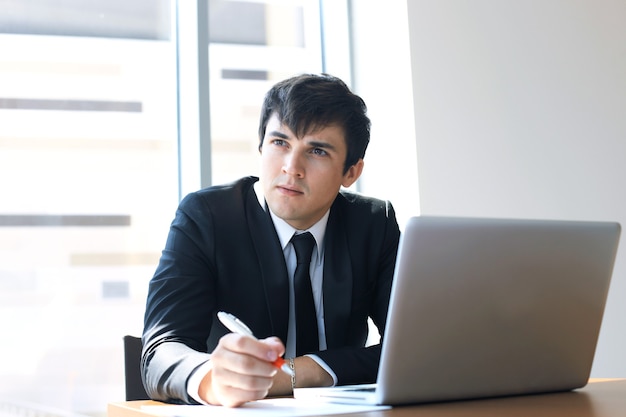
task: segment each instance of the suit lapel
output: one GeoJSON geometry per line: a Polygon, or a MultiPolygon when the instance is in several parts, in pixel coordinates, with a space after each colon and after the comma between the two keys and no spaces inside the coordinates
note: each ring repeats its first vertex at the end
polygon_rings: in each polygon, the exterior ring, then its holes
{"type": "MultiPolygon", "coordinates": [[[[345,344],[345,330],[349,323],[352,301],[353,277],[349,254],[348,239],[343,223],[340,205],[336,200],[331,209],[325,237],[323,287],[324,299],[324,314],[327,348],[339,347],[345,344]]],[[[265,291],[264,295],[269,313],[272,328],[270,333],[279,337],[285,343],[287,339],[289,307],[289,279],[281,246],[269,213],[259,206],[257,196],[250,186],[246,200],[246,213],[251,236],[257,255],[265,291]]]]}
{"type": "Polygon", "coordinates": [[[346,334],[345,330],[348,325],[352,302],[352,293],[353,281],[352,270],[348,254],[349,250],[347,237],[341,212],[336,201],[331,210],[325,236],[323,289],[324,317],[327,343],[327,347],[331,348],[343,345],[346,334]]]}
{"type": "Polygon", "coordinates": [[[250,233],[257,255],[262,279],[264,284],[265,294],[264,294],[270,316],[271,328],[271,334],[279,337],[285,343],[287,339],[289,307],[289,288],[288,275],[281,246],[270,216],[259,204],[257,197],[251,186],[247,195],[246,210],[250,233]]]}

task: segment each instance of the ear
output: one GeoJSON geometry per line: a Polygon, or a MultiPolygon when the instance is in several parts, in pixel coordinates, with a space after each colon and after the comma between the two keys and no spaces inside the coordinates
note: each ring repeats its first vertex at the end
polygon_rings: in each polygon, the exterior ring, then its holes
{"type": "Polygon", "coordinates": [[[356,163],[349,168],[343,177],[342,186],[346,188],[350,187],[360,176],[363,170],[364,164],[363,159],[359,159],[356,163]]]}

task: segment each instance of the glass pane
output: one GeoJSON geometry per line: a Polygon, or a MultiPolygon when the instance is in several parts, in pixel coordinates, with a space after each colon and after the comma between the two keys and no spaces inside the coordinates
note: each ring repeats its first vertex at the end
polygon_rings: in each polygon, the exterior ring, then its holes
{"type": "Polygon", "coordinates": [[[168,1],[14,1],[4,1],[0,19],[0,188],[0,325],[4,336],[0,345],[0,394],[10,402],[27,402],[18,408],[3,407],[0,412],[13,410],[19,415],[33,415],[27,408],[50,407],[85,414],[104,415],[107,402],[124,399],[122,335],[141,333],[147,283],[155,268],[178,197],[175,48],[170,38],[170,6],[168,1]]]}
{"type": "MultiPolygon", "coordinates": [[[[171,29],[173,19],[169,0],[76,0],[60,2],[52,0],[5,0],[0,15],[0,252],[0,327],[6,336],[0,345],[0,414],[52,413],[56,409],[97,416],[105,415],[107,402],[124,400],[122,337],[126,334],[140,335],[148,281],[153,273],[178,201],[176,52],[171,29]]],[[[213,182],[219,183],[257,171],[257,126],[262,96],[275,81],[297,73],[322,71],[317,0],[287,1],[209,1],[211,23],[210,66],[213,182]]]]}
{"type": "Polygon", "coordinates": [[[270,1],[244,1],[210,0],[209,7],[210,46],[209,50],[212,156],[212,182],[217,185],[244,176],[258,174],[258,125],[261,106],[264,94],[276,81],[305,72],[321,72],[322,66],[319,0],[270,1]]]}

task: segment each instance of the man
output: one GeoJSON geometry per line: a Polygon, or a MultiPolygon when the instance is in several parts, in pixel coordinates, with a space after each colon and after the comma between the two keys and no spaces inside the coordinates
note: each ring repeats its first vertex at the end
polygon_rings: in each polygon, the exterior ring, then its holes
{"type": "Polygon", "coordinates": [[[259,128],[260,178],[248,177],[227,185],[210,187],[187,196],[179,205],[159,264],[150,285],[145,316],[142,365],[144,383],[151,398],[170,402],[220,404],[233,407],[270,395],[289,395],[295,387],[374,382],[376,377],[381,345],[365,347],[368,330],[367,320],[369,316],[383,334],[400,232],[390,203],[340,190],[353,184],[362,173],[370,126],[363,100],[352,93],[342,81],[329,75],[302,75],[277,83],[265,96],[259,128]],[[301,313],[300,289],[293,235],[306,231],[314,236],[311,264],[304,267],[315,307],[311,314],[301,313]],[[248,325],[256,337],[231,333],[215,318],[218,311],[232,313],[248,325]],[[295,371],[294,379],[277,369],[271,362],[284,354],[295,371]],[[305,340],[312,337],[314,347],[304,348],[305,340]],[[298,324],[301,319],[313,320],[311,325],[298,324]]]}

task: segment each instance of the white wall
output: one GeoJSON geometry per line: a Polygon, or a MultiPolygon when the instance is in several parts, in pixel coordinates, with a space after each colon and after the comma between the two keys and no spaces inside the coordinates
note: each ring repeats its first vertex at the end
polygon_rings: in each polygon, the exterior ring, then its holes
{"type": "Polygon", "coordinates": [[[366,194],[389,200],[393,203],[401,228],[409,217],[419,214],[419,201],[412,89],[407,8],[405,0],[388,0],[384,2],[365,0],[351,1],[353,57],[353,89],[366,101],[369,116],[372,121],[371,140],[366,154],[364,172],[359,182],[360,190],[366,194]]]}
{"type": "MultiPolygon", "coordinates": [[[[382,74],[391,79],[407,69],[381,64],[393,48],[402,54],[406,43],[395,28],[389,33],[378,22],[385,23],[388,4],[398,11],[404,5],[408,12],[414,116],[414,132],[416,139],[419,179],[419,211],[424,214],[618,221],[626,226],[626,35],[626,2],[606,0],[473,0],[413,0],[382,2],[355,0],[356,4],[369,10],[368,21],[360,20],[355,23],[357,50],[366,51],[371,63],[378,61],[379,72],[358,65],[368,60],[355,61],[358,85],[382,90],[382,74]]],[[[621,242],[592,375],[610,377],[626,377],[626,243],[621,242]]],[[[368,174],[384,178],[389,188],[406,188],[402,165],[407,155],[384,142],[389,151],[376,162],[382,164],[368,174]]],[[[383,110],[388,124],[396,113],[396,108],[385,101],[383,110]]],[[[406,18],[396,13],[397,25],[406,25],[406,18]]],[[[397,117],[403,118],[407,109],[402,108],[397,117]]],[[[378,123],[378,113],[372,117],[378,123]]]]}

